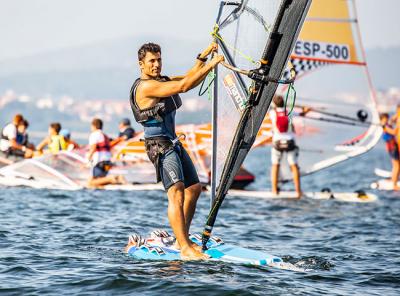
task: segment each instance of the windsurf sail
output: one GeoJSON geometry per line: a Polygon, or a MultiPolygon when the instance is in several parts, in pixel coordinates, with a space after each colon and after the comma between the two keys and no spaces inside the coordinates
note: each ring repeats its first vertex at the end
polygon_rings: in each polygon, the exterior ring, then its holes
{"type": "Polygon", "coordinates": [[[215,38],[230,69],[223,67],[217,68],[217,81],[215,85],[218,99],[214,99],[213,122],[216,126],[213,132],[213,158],[216,164],[212,166],[215,182],[212,205],[203,233],[203,248],[205,248],[212,231],[219,209],[236,174],[243,162],[254,142],[270,105],[271,101],[282,75],[312,0],[245,0],[234,2],[221,2],[214,33],[215,38]]]}
{"type": "MultiPolygon", "coordinates": [[[[299,157],[299,164],[302,175],[310,174],[366,152],[377,143],[381,135],[381,131],[375,93],[368,70],[366,59],[361,39],[356,10],[355,0],[313,0],[312,4],[291,56],[291,62],[297,73],[296,90],[300,94],[296,101],[296,107],[298,115],[304,106],[311,110],[303,116],[293,116],[296,135],[305,134],[295,140],[300,149],[299,157]]],[[[292,176],[288,165],[281,165],[281,180],[290,180],[292,176]]]]}

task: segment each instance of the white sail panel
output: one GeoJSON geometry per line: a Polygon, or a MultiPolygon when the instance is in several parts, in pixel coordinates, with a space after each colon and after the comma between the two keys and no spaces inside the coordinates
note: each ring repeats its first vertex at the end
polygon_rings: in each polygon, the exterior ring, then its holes
{"type": "MultiPolygon", "coordinates": [[[[244,69],[253,69],[257,67],[257,63],[262,54],[281,1],[249,0],[243,8],[235,14],[231,14],[239,6],[229,5],[225,5],[224,12],[221,19],[228,17],[227,21],[221,23],[219,32],[220,40],[224,47],[222,52],[225,56],[225,60],[239,68],[244,69]]],[[[229,151],[244,108],[246,104],[252,81],[245,76],[233,72],[223,67],[218,67],[218,74],[217,127],[216,144],[217,163],[216,172],[217,187],[224,167],[227,160],[229,151]]]]}
{"type": "MultiPolygon", "coordinates": [[[[311,111],[304,116],[294,116],[293,121],[297,138],[297,143],[300,149],[299,164],[302,175],[315,172],[366,152],[374,146],[379,139],[381,131],[374,90],[369,77],[368,70],[359,32],[355,4],[354,0],[314,0],[311,7],[291,57],[291,61],[298,74],[299,78],[296,82],[296,89],[299,96],[296,101],[297,107],[309,107],[311,111]]],[[[291,179],[291,173],[287,165],[282,165],[281,178],[286,180],[291,179]]]]}

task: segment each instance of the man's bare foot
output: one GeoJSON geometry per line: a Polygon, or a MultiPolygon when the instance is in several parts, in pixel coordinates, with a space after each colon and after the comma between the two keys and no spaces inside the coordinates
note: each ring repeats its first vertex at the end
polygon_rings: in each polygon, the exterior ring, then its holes
{"type": "Polygon", "coordinates": [[[182,248],[181,253],[181,259],[184,260],[205,260],[210,258],[210,256],[201,252],[197,250],[191,246],[187,246],[189,247],[182,248]]]}
{"type": "Polygon", "coordinates": [[[272,190],[272,195],[274,196],[278,196],[279,192],[276,190],[272,190]]]}
{"type": "Polygon", "coordinates": [[[397,184],[393,186],[393,190],[395,191],[399,191],[400,189],[399,185],[398,187],[397,185],[397,184]]]}
{"type": "Polygon", "coordinates": [[[296,198],[297,197],[299,199],[301,199],[303,195],[303,192],[297,192],[296,198]]]}
{"type": "MultiPolygon", "coordinates": [[[[191,246],[191,247],[200,252],[202,251],[202,247],[191,241],[190,240],[191,246]]],[[[177,240],[176,240],[173,246],[173,248],[175,248],[177,250],[181,250],[180,244],[179,244],[177,240]]]]}
{"type": "Polygon", "coordinates": [[[125,253],[128,253],[129,249],[132,247],[136,246],[136,244],[132,242],[129,241],[127,245],[126,245],[124,249],[125,253]]]}

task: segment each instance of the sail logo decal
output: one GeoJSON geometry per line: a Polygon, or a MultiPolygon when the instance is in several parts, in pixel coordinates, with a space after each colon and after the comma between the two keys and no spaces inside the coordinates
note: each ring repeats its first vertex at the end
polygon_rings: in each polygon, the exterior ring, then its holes
{"type": "Polygon", "coordinates": [[[229,96],[233,102],[237,110],[241,112],[245,109],[247,103],[247,99],[237,82],[233,74],[231,73],[230,73],[223,78],[223,83],[227,92],[229,96]]]}
{"type": "Polygon", "coordinates": [[[337,44],[321,42],[309,41],[304,41],[298,40],[294,48],[293,53],[295,56],[302,57],[314,58],[319,59],[337,61],[350,61],[350,50],[348,45],[342,44],[337,44]]]}

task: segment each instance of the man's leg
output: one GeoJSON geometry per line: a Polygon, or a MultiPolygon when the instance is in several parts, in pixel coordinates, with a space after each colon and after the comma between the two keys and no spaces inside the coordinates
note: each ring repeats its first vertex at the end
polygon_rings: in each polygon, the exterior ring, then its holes
{"type": "Polygon", "coordinates": [[[278,181],[279,173],[280,163],[282,156],[282,152],[279,151],[273,147],[271,149],[271,165],[272,163],[271,170],[271,177],[272,189],[272,193],[276,195],[279,193],[278,190],[278,181]]]}
{"type": "Polygon", "coordinates": [[[302,194],[300,182],[300,175],[298,163],[299,149],[297,146],[295,149],[287,152],[287,160],[290,166],[292,172],[294,184],[298,199],[299,198],[301,198],[302,194]]]}
{"type": "Polygon", "coordinates": [[[302,194],[300,182],[300,176],[299,169],[297,165],[298,164],[293,164],[292,166],[291,164],[291,169],[293,176],[293,180],[295,187],[295,189],[297,193],[297,197],[300,198],[301,198],[302,194]]]}
{"type": "Polygon", "coordinates": [[[193,217],[195,212],[198,199],[201,193],[201,184],[197,183],[185,189],[184,194],[184,214],[187,231],[188,235],[189,231],[193,217]]]}
{"type": "Polygon", "coordinates": [[[185,194],[184,207],[184,213],[186,224],[188,234],[195,211],[198,199],[201,193],[202,188],[200,183],[196,169],[191,159],[186,150],[182,147],[180,147],[180,157],[182,166],[184,182],[186,188],[184,194],[185,194]]]}
{"type": "Polygon", "coordinates": [[[184,260],[194,260],[205,259],[209,257],[204,254],[193,248],[190,241],[187,233],[187,229],[184,212],[185,190],[183,182],[177,182],[168,189],[168,216],[172,229],[179,244],[181,249],[181,258],[184,260]]]}
{"type": "Polygon", "coordinates": [[[113,184],[120,184],[118,176],[104,176],[106,177],[91,178],[89,181],[89,187],[100,188],[101,188],[106,185],[113,184]]]}
{"type": "Polygon", "coordinates": [[[393,190],[398,190],[400,189],[397,185],[398,179],[399,179],[400,169],[400,160],[398,160],[392,159],[392,179],[391,177],[393,184],[393,190]]]}
{"type": "Polygon", "coordinates": [[[272,193],[276,195],[278,194],[278,182],[279,168],[279,164],[272,164],[271,171],[271,177],[272,189],[272,193]]]}

